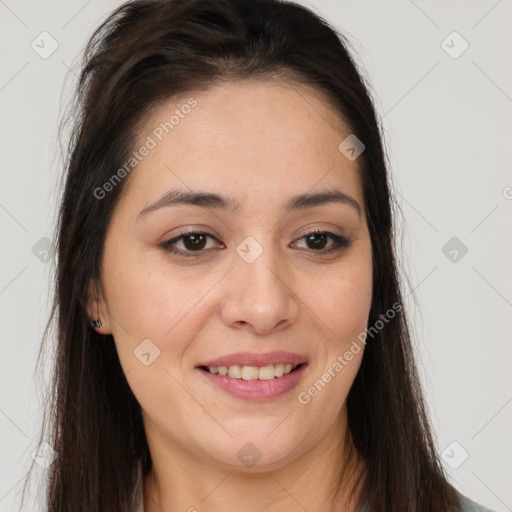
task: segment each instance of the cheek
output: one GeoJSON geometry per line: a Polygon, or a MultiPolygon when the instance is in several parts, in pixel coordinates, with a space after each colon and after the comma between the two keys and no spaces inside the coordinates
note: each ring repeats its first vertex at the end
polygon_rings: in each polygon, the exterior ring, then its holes
{"type": "Polygon", "coordinates": [[[362,275],[354,275],[349,278],[344,279],[340,282],[337,290],[333,290],[328,306],[327,314],[332,323],[330,327],[344,342],[357,336],[367,325],[372,296],[371,280],[368,280],[368,274],[362,275]]]}
{"type": "Polygon", "coordinates": [[[171,275],[163,269],[148,270],[148,264],[138,266],[127,264],[117,268],[111,275],[108,297],[113,325],[113,334],[120,361],[129,384],[138,401],[153,418],[163,425],[175,420],[180,424],[186,423],[187,414],[197,413],[195,403],[189,399],[182,386],[186,379],[181,363],[188,348],[201,330],[208,315],[206,301],[199,301],[214,284],[215,280],[208,278],[192,280],[171,275]],[[162,407],[162,404],[175,404],[171,407],[162,407]],[[150,353],[144,363],[144,355],[150,353]]]}
{"type": "Polygon", "coordinates": [[[206,277],[202,280],[191,280],[183,277],[183,273],[176,269],[172,272],[159,262],[152,261],[154,258],[138,258],[134,255],[124,259],[118,254],[113,254],[110,260],[118,263],[116,267],[111,269],[107,297],[110,312],[116,322],[133,337],[142,338],[153,338],[160,340],[169,335],[174,330],[178,330],[185,322],[188,313],[196,307],[202,295],[206,293],[210,279],[206,277]]]}
{"type": "Polygon", "coordinates": [[[362,361],[365,346],[364,333],[367,326],[372,297],[372,280],[371,269],[366,265],[348,266],[336,276],[330,276],[329,285],[323,293],[319,292],[308,297],[308,307],[314,313],[310,316],[317,319],[314,332],[321,333],[321,341],[317,346],[316,354],[317,360],[304,384],[297,391],[296,397],[299,404],[310,415],[321,419],[316,426],[317,431],[311,433],[312,436],[319,435],[335,422],[351,388],[362,361]]]}
{"type": "Polygon", "coordinates": [[[317,327],[325,332],[326,338],[331,340],[329,345],[338,348],[352,341],[353,337],[357,337],[367,326],[368,318],[372,300],[372,275],[371,258],[365,253],[359,258],[353,258],[329,273],[317,276],[314,280],[308,280],[307,287],[303,287],[304,301],[312,313],[312,318],[318,318],[317,327]]]}

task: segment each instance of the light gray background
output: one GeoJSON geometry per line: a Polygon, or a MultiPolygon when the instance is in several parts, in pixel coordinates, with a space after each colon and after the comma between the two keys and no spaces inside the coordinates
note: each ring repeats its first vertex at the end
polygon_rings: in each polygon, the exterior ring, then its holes
{"type": "MultiPolygon", "coordinates": [[[[418,311],[408,295],[423,382],[440,452],[446,449],[443,461],[458,490],[496,511],[512,511],[512,387],[511,383],[512,243],[512,78],[512,1],[353,1],[317,0],[306,3],[347,34],[372,84],[379,113],[383,119],[393,179],[405,220],[401,228],[403,264],[419,303],[418,311]],[[454,263],[441,250],[453,236],[457,237],[469,250],[454,263]],[[456,59],[444,51],[459,52],[463,41],[453,36],[441,44],[455,30],[470,46],[456,59]],[[469,456],[457,469],[452,469],[465,453],[469,456]]],[[[41,382],[34,379],[34,365],[49,307],[48,295],[52,263],[42,263],[31,250],[42,237],[53,238],[57,179],[61,171],[57,131],[62,106],[68,103],[79,53],[95,27],[120,1],[70,1],[0,0],[1,67],[0,72],[1,168],[0,216],[2,243],[0,286],[1,327],[0,426],[1,436],[0,512],[15,511],[30,457],[37,444],[41,411],[41,382]],[[58,49],[45,60],[30,47],[44,30],[58,42],[58,49]]],[[[37,467],[39,478],[45,472],[37,467]]]]}

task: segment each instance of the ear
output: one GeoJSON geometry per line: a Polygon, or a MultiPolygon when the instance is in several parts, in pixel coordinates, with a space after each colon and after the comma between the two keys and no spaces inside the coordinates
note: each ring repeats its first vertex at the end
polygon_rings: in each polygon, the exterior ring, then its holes
{"type": "Polygon", "coordinates": [[[107,309],[103,294],[96,281],[91,280],[88,287],[86,309],[90,322],[90,327],[100,334],[106,335],[111,333],[111,319],[107,309]],[[98,319],[102,324],[99,326],[93,325],[93,322],[98,319]]]}

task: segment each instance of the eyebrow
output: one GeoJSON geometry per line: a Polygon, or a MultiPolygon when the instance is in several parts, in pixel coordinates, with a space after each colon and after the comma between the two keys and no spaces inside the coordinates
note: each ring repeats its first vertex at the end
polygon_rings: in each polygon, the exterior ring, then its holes
{"type": "MultiPolygon", "coordinates": [[[[216,209],[228,211],[232,213],[238,213],[240,210],[240,203],[235,199],[226,195],[201,191],[189,191],[171,190],[160,198],[143,209],[138,215],[137,220],[145,216],[150,213],[163,208],[179,205],[189,205],[198,206],[207,209],[216,209]]],[[[359,217],[361,214],[361,207],[357,200],[339,190],[332,190],[313,193],[305,193],[292,196],[285,204],[282,209],[284,213],[310,208],[331,203],[336,203],[348,205],[356,210],[359,217]]]]}

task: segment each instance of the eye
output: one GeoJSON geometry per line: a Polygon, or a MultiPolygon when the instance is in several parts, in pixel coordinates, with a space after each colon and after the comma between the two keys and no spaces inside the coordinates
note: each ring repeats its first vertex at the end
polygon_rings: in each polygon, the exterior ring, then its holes
{"type": "MultiPolygon", "coordinates": [[[[190,232],[183,233],[176,237],[161,244],[161,247],[166,251],[175,254],[187,257],[192,257],[199,256],[201,252],[205,252],[208,250],[207,245],[208,239],[218,240],[215,236],[207,232],[190,231],[190,232]],[[183,249],[174,247],[180,243],[183,245],[183,249]]],[[[311,251],[321,254],[325,254],[337,251],[349,246],[351,241],[342,236],[326,231],[317,230],[301,237],[297,240],[305,240],[311,251]],[[325,246],[328,239],[334,240],[332,244],[325,249],[325,246]]],[[[225,248],[225,245],[221,243],[221,248],[225,248]]]]}
{"type": "MultiPolygon", "coordinates": [[[[212,234],[205,232],[189,231],[161,244],[163,249],[171,253],[186,256],[184,257],[196,256],[196,253],[205,252],[208,238],[217,240],[212,234]],[[173,246],[179,243],[182,243],[184,249],[178,249],[173,246]]],[[[225,248],[224,244],[221,245],[225,248]]]]}
{"type": "Polygon", "coordinates": [[[305,240],[308,248],[317,253],[324,254],[337,251],[349,246],[351,241],[342,236],[326,231],[317,230],[301,237],[299,240],[305,240]],[[325,247],[328,239],[334,240],[332,244],[326,248],[325,247]]]}

